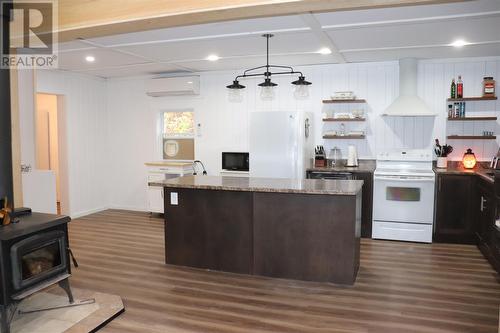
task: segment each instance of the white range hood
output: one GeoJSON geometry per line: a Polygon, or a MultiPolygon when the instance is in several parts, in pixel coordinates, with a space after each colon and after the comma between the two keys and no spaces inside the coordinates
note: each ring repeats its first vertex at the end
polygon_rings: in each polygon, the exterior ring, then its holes
{"type": "Polygon", "coordinates": [[[408,58],[399,60],[399,73],[400,95],[384,112],[382,116],[407,116],[411,117],[420,116],[437,116],[437,114],[430,109],[422,99],[417,96],[417,60],[414,58],[408,58]]]}

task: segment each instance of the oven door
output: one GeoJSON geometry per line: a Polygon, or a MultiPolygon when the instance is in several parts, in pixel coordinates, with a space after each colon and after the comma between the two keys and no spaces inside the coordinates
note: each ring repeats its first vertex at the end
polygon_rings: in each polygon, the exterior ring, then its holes
{"type": "Polygon", "coordinates": [[[431,176],[423,176],[419,177],[407,176],[374,176],[374,204],[373,219],[377,221],[403,222],[432,224],[434,211],[434,195],[435,177],[431,176]]]}

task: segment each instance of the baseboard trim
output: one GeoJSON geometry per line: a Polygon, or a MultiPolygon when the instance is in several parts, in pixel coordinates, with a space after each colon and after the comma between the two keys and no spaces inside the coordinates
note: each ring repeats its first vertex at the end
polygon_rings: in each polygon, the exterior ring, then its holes
{"type": "Polygon", "coordinates": [[[144,207],[135,207],[125,206],[115,205],[111,205],[106,208],[108,209],[125,210],[137,212],[148,212],[148,209],[144,207]]]}
{"type": "Polygon", "coordinates": [[[84,211],[71,214],[70,215],[71,218],[74,219],[82,217],[88,215],[96,213],[109,209],[109,207],[101,207],[95,209],[84,211]]]}

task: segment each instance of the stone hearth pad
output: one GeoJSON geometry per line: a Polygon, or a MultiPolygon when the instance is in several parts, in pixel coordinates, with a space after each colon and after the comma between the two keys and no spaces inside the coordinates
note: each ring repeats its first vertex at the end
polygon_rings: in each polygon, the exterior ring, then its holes
{"type": "MultiPolygon", "coordinates": [[[[73,294],[76,302],[94,298],[96,302],[91,304],[26,314],[16,314],[11,325],[11,333],[85,333],[92,332],[109,322],[124,311],[124,306],[120,296],[73,288],[73,294]]],[[[69,304],[66,296],[63,291],[54,286],[47,291],[34,294],[20,303],[18,310],[23,310],[27,311],[36,309],[69,304]]]]}

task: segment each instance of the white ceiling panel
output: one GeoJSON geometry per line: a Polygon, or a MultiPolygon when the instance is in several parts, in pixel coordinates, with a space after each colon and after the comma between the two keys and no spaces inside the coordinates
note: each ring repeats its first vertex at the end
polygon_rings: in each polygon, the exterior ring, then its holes
{"type": "MultiPolygon", "coordinates": [[[[221,57],[226,57],[256,55],[263,55],[266,51],[266,39],[260,36],[247,36],[243,37],[238,37],[228,38],[221,40],[204,40],[181,42],[166,43],[120,47],[119,49],[153,59],[157,61],[185,61],[205,59],[209,54],[216,54],[221,57]]],[[[270,53],[280,53],[315,52],[322,46],[317,37],[313,33],[305,32],[293,34],[279,34],[270,39],[270,53]]]]}
{"type": "Polygon", "coordinates": [[[141,63],[145,63],[146,61],[138,57],[133,56],[116,52],[108,49],[96,48],[96,49],[65,52],[59,54],[59,68],[67,70],[83,70],[127,65],[131,65],[141,63]],[[94,56],[96,60],[91,63],[85,60],[85,56],[94,56]]]}
{"type": "Polygon", "coordinates": [[[389,47],[410,46],[441,45],[448,44],[459,38],[472,42],[491,41],[500,40],[500,16],[477,19],[464,19],[451,21],[444,21],[410,24],[359,28],[340,30],[328,31],[329,36],[333,39],[339,49],[342,50],[389,47]]]}
{"type": "Polygon", "coordinates": [[[81,41],[77,40],[73,41],[58,44],[58,51],[60,52],[64,52],[76,50],[80,50],[91,49],[95,48],[95,47],[81,41]]]}
{"type": "Polygon", "coordinates": [[[348,62],[363,62],[380,61],[399,60],[397,59],[412,57],[424,59],[441,58],[452,58],[473,57],[496,56],[500,56],[500,44],[490,44],[492,45],[466,46],[462,48],[446,47],[407,49],[397,49],[376,51],[354,52],[347,52],[343,54],[348,62]]]}
{"type": "Polygon", "coordinates": [[[149,75],[154,75],[164,73],[177,73],[182,72],[189,73],[188,71],[184,71],[175,66],[167,64],[158,64],[154,63],[154,64],[133,65],[116,68],[108,68],[88,70],[79,72],[87,74],[97,76],[105,78],[111,78],[132,76],[149,75]]]}
{"type": "Polygon", "coordinates": [[[223,22],[148,31],[97,38],[86,41],[76,41],[60,44],[59,62],[61,69],[81,72],[102,77],[149,75],[165,72],[190,71],[237,70],[265,65],[266,40],[259,35],[266,32],[274,32],[276,36],[270,40],[271,63],[295,66],[338,62],[343,59],[349,62],[385,61],[400,59],[404,57],[437,58],[484,56],[500,56],[500,45],[493,42],[500,40],[500,0],[473,0],[462,2],[443,4],[322,13],[303,16],[297,15],[223,22]],[[460,49],[444,46],[460,38],[474,44],[460,49]],[[321,55],[315,52],[327,46],[334,52],[330,55],[321,55]],[[217,54],[221,59],[215,62],[205,60],[209,54],[217,54]],[[86,55],[92,55],[97,59],[93,64],[85,61],[86,55]],[[313,17],[319,21],[319,26],[315,20],[304,19],[313,17]]]}
{"type": "Polygon", "coordinates": [[[252,34],[266,32],[308,29],[299,16],[281,16],[283,17],[266,18],[216,23],[190,26],[155,30],[90,39],[90,41],[106,46],[112,46],[130,44],[140,44],[161,41],[188,39],[203,39],[208,37],[213,38],[219,36],[237,34],[252,34]]]}
{"type": "Polygon", "coordinates": [[[457,3],[442,4],[419,6],[405,6],[401,7],[373,9],[324,13],[315,14],[322,26],[337,26],[357,24],[363,24],[373,22],[379,22],[410,19],[434,17],[454,15],[469,15],[475,13],[484,13],[496,11],[500,11],[500,1],[496,0],[482,0],[478,1],[469,1],[457,3]]]}

